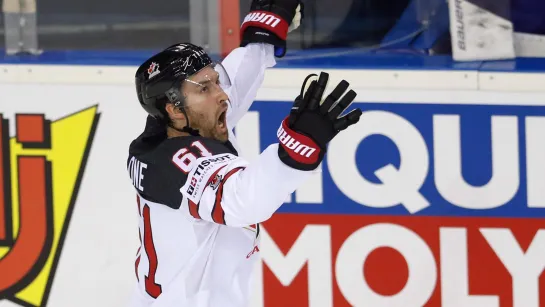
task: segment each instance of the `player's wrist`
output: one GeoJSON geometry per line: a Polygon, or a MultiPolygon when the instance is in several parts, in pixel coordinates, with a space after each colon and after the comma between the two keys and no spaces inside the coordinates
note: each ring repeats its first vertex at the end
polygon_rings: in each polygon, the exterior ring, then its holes
{"type": "Polygon", "coordinates": [[[326,151],[326,146],[321,142],[317,141],[317,138],[308,133],[303,130],[293,130],[288,124],[289,117],[286,117],[282,122],[277,132],[278,142],[279,140],[278,154],[281,161],[285,164],[295,169],[308,171],[309,170],[314,170],[322,161],[326,151]]]}
{"type": "Polygon", "coordinates": [[[254,27],[249,27],[245,29],[242,35],[240,47],[244,47],[253,43],[262,43],[271,45],[274,49],[274,55],[277,57],[281,57],[285,55],[286,47],[286,41],[276,36],[273,32],[269,32],[260,28],[254,27]]]}

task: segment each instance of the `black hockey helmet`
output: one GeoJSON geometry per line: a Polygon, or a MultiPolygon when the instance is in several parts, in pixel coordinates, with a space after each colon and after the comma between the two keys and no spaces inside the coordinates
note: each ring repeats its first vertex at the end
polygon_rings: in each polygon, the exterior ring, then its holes
{"type": "Polygon", "coordinates": [[[205,51],[203,48],[189,43],[182,43],[173,45],[154,55],[144,62],[137,70],[135,76],[135,82],[138,98],[141,105],[149,114],[156,118],[165,119],[167,116],[165,109],[165,104],[169,102],[176,106],[183,107],[184,99],[181,89],[181,83],[188,78],[202,69],[208,66],[213,66],[216,71],[222,75],[224,79],[228,78],[226,73],[221,64],[214,62],[205,51]]]}

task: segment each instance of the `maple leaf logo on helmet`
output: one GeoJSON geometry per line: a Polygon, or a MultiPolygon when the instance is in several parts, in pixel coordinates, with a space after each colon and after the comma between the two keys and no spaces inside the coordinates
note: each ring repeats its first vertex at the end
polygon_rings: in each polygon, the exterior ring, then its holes
{"type": "Polygon", "coordinates": [[[149,67],[147,71],[149,76],[148,78],[150,79],[159,73],[160,73],[159,68],[159,64],[155,63],[157,62],[152,62],[149,67]]]}

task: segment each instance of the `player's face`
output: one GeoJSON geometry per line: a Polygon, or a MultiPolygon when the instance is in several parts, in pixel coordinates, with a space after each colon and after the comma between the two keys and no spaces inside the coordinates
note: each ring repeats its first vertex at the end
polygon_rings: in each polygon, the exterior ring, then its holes
{"type": "Polygon", "coordinates": [[[228,130],[226,120],[227,103],[228,97],[220,86],[220,75],[211,67],[206,67],[196,74],[192,76],[184,82],[182,87],[185,97],[186,111],[191,127],[198,130],[202,136],[215,139],[224,142],[228,140],[228,130]]]}

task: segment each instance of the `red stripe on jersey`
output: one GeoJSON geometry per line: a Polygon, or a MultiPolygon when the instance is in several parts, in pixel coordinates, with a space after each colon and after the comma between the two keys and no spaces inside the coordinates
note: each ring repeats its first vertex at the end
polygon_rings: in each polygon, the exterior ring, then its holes
{"type": "MultiPolygon", "coordinates": [[[[138,271],[138,267],[140,262],[141,255],[139,255],[141,250],[142,244],[141,231],[139,227],[139,234],[140,248],[139,246],[136,254],[137,258],[135,262],[135,271],[137,280],[139,281],[138,271]]],[[[140,202],[140,198],[138,194],[137,197],[137,203],[139,216],[141,216],[140,202]]]]}
{"type": "MultiPolygon", "coordinates": [[[[139,265],[141,257],[140,253],[141,249],[141,246],[140,246],[137,251],[136,256],[137,254],[137,258],[135,262],[135,270],[137,281],[139,281],[138,270],[139,265]]],[[[142,245],[142,240],[139,235],[140,242],[142,245]]],[[[140,234],[140,229],[139,232],[140,234]]]]}
{"type": "Polygon", "coordinates": [[[188,200],[189,204],[189,211],[192,217],[196,219],[202,219],[198,211],[199,209],[197,204],[190,200],[188,200]]]}
{"type": "Polygon", "coordinates": [[[140,255],[139,255],[136,260],[135,263],[135,272],[137,280],[139,283],[138,269],[141,257],[140,255]]]}
{"type": "MultiPolygon", "coordinates": [[[[189,206],[189,211],[191,215],[192,216],[197,219],[202,219],[199,213],[199,207],[200,203],[198,204],[197,204],[190,200],[188,200],[189,206]]],[[[224,165],[215,171],[209,178],[206,185],[204,186],[208,186],[214,179],[217,175],[226,165],[224,165]]]]}
{"type": "Polygon", "coordinates": [[[216,198],[213,209],[211,214],[212,220],[216,223],[225,225],[225,213],[223,209],[221,204],[223,193],[223,188],[225,183],[229,178],[230,177],[237,172],[245,168],[246,167],[238,167],[228,172],[220,183],[218,189],[216,193],[216,198]]]}
{"type": "Polygon", "coordinates": [[[137,193],[136,199],[137,197],[137,203],[139,216],[143,216],[141,214],[140,201],[140,197],[137,193]]]}
{"type": "Polygon", "coordinates": [[[159,264],[156,250],[154,245],[153,238],[151,223],[150,210],[149,206],[146,204],[143,209],[144,227],[144,251],[146,252],[149,263],[149,267],[148,274],[145,278],[145,287],[146,291],[151,297],[156,298],[162,293],[162,289],[161,285],[155,282],[156,274],[157,269],[159,264]]]}

